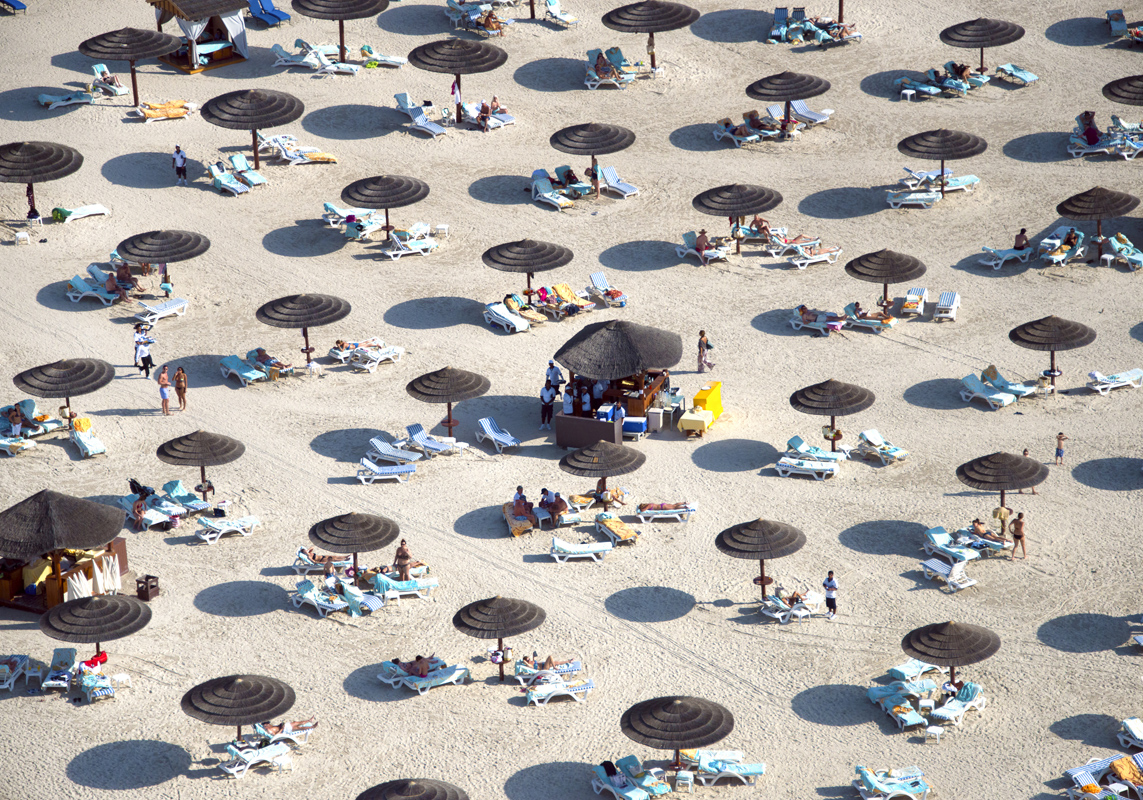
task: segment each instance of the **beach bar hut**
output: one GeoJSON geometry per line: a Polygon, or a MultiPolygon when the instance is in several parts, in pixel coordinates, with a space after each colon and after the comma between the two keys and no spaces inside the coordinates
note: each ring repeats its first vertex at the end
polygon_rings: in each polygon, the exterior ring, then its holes
{"type": "Polygon", "coordinates": [[[162,56],[158,59],[189,74],[193,74],[246,60],[249,56],[243,12],[248,8],[248,0],[146,0],[155,10],[157,29],[162,32],[163,24],[175,20],[183,33],[184,47],[168,55],[162,56]]]}

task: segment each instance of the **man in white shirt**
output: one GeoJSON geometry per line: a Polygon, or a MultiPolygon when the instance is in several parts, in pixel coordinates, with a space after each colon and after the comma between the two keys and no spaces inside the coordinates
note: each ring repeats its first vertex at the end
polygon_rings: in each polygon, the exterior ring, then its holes
{"type": "Polygon", "coordinates": [[[563,397],[563,414],[570,417],[574,415],[575,405],[575,397],[571,387],[569,386],[565,391],[563,397]]]}
{"type": "Polygon", "coordinates": [[[837,611],[837,594],[839,590],[839,586],[834,576],[834,571],[829,571],[825,580],[822,585],[825,590],[826,598],[827,618],[831,620],[835,618],[837,611]]]}
{"type": "Polygon", "coordinates": [[[173,152],[172,157],[173,166],[176,172],[176,185],[188,186],[187,179],[186,165],[187,159],[185,152],[181,150],[179,145],[176,145],[173,152]]]}
{"type": "Polygon", "coordinates": [[[539,428],[541,430],[551,430],[551,425],[554,409],[554,403],[557,395],[557,391],[553,386],[551,380],[547,380],[540,393],[541,405],[541,422],[539,428]]]}
{"type": "Polygon", "coordinates": [[[551,381],[553,387],[559,390],[560,386],[566,382],[559,367],[555,364],[554,360],[549,360],[549,367],[545,374],[546,379],[551,381]]]}

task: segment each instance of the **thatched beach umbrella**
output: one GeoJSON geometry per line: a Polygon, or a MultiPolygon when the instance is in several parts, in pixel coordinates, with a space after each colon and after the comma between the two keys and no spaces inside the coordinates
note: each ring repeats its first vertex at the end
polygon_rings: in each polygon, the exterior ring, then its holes
{"type": "Polygon", "coordinates": [[[886,308],[889,304],[888,297],[888,284],[910,282],[924,275],[926,271],[925,265],[915,257],[886,249],[865,254],[850,261],[845,265],[845,272],[852,277],[863,281],[883,284],[883,299],[881,305],[886,308]]]}
{"type": "Polygon", "coordinates": [[[607,478],[631,473],[639,469],[646,461],[646,454],[626,446],[598,440],[596,444],[573,451],[560,459],[559,466],[562,471],[581,477],[603,479],[603,490],[606,491],[606,482],[607,478]]]}
{"type": "Polygon", "coordinates": [[[698,10],[685,5],[659,0],[645,0],[640,2],[613,9],[602,17],[603,25],[610,29],[627,33],[649,33],[647,50],[651,58],[651,68],[656,69],[656,57],[654,39],[654,33],[667,32],[687,27],[696,22],[700,15],[698,10]]]}
{"type": "Polygon", "coordinates": [[[1009,340],[1019,346],[1029,349],[1050,352],[1050,368],[1047,374],[1051,381],[1051,385],[1055,387],[1057,377],[1061,374],[1056,365],[1056,352],[1082,348],[1094,342],[1097,336],[1095,331],[1084,324],[1067,320],[1054,316],[1048,316],[1016,327],[1009,332],[1009,340]]]}
{"type": "Polygon", "coordinates": [[[654,368],[667,369],[680,362],[682,355],[682,339],[677,333],[625,321],[608,321],[587,325],[567,341],[555,354],[554,359],[571,372],[595,380],[616,380],[640,374],[654,368]]]}
{"type": "Polygon", "coordinates": [[[256,312],[256,319],[272,327],[302,330],[305,345],[301,352],[305,353],[307,366],[312,362],[313,349],[309,343],[309,328],[329,325],[344,319],[350,312],[352,307],[347,301],[333,296],[316,294],[301,294],[279,298],[263,305],[256,312]]]}
{"type": "Polygon", "coordinates": [[[254,162],[254,169],[259,168],[258,130],[285,125],[298,119],[304,114],[305,107],[302,101],[291,94],[267,89],[248,89],[228,93],[212,98],[201,109],[201,116],[208,122],[222,128],[251,131],[254,162]]]}
{"type": "Polygon", "coordinates": [[[916,134],[898,142],[898,151],[907,156],[923,159],[940,161],[940,181],[942,198],[945,193],[944,165],[946,160],[959,160],[981,155],[987,148],[987,142],[978,136],[959,131],[944,129],[937,129],[916,134]]]}
{"type": "Polygon", "coordinates": [[[789,123],[793,122],[790,103],[795,100],[804,100],[824,94],[831,88],[830,81],[815,76],[787,71],[766,77],[749,85],[746,89],[746,94],[753,99],[766,103],[784,103],[784,111],[781,129],[784,135],[789,123]]]}
{"type": "Polygon", "coordinates": [[[1130,194],[1100,187],[1095,187],[1087,191],[1073,196],[1056,205],[1057,213],[1066,218],[1074,220],[1097,220],[1097,264],[1102,255],[1102,219],[1125,216],[1139,205],[1140,199],[1130,194]]]}
{"type": "Polygon", "coordinates": [[[1111,101],[1127,105],[1138,106],[1143,105],[1143,75],[1135,75],[1114,80],[1104,85],[1102,89],[1102,94],[1111,101]]]}
{"type": "Polygon", "coordinates": [[[791,395],[790,403],[793,408],[804,413],[830,417],[830,434],[826,435],[831,444],[831,451],[836,451],[836,442],[842,437],[841,432],[836,429],[836,417],[854,414],[867,409],[876,401],[874,393],[862,387],[830,379],[824,382],[800,389],[791,395]]]}
{"type": "Polygon", "coordinates": [[[70,397],[92,393],[108,385],[114,378],[114,367],[107,362],[96,359],[67,359],[35,367],[17,374],[12,381],[20,390],[38,397],[65,399],[69,429],[73,427],[72,414],[70,408],[70,397]]]}
{"type": "Polygon", "coordinates": [[[206,467],[223,465],[235,461],[243,455],[245,447],[242,442],[227,436],[198,430],[198,431],[164,442],[155,453],[161,462],[184,467],[200,467],[201,486],[196,489],[202,493],[204,503],[208,493],[214,489],[206,480],[206,467]]]}
{"type": "Polygon", "coordinates": [[[121,594],[84,597],[56,605],[40,618],[39,625],[42,632],[51,638],[61,641],[84,644],[95,643],[97,657],[101,651],[101,643],[126,637],[142,629],[151,621],[152,613],[150,606],[137,598],[121,594]]]}
{"type": "Polygon", "coordinates": [[[385,210],[386,223],[384,227],[387,241],[391,238],[393,227],[390,223],[389,209],[407,207],[423,200],[429,195],[430,189],[426,183],[418,179],[399,175],[385,175],[361,179],[345,187],[341,193],[341,199],[352,207],[385,210]]]}
{"type": "Polygon", "coordinates": [[[43,490],[0,512],[0,555],[30,561],[44,554],[64,549],[93,549],[105,546],[117,536],[123,527],[126,512],[115,507],[49,490],[43,490]]]}
{"type": "Polygon", "coordinates": [[[902,650],[909,656],[933,665],[950,667],[950,682],[956,683],[956,667],[979,663],[991,657],[1000,649],[1001,641],[998,635],[984,627],[951,621],[928,625],[910,631],[902,640],[902,650]]]}
{"type": "Polygon", "coordinates": [[[178,50],[182,44],[179,37],[161,32],[134,28],[123,28],[85,40],[78,47],[79,52],[97,61],[129,61],[134,106],[140,105],[136,74],[136,61],[164,56],[178,50]]]}
{"type": "Polygon", "coordinates": [[[288,711],[293,707],[296,698],[294,690],[282,681],[258,675],[231,675],[210,680],[193,687],[182,697],[181,706],[184,713],[196,719],[215,725],[237,726],[237,739],[242,738],[242,726],[267,721],[288,711]]]}
{"type": "Polygon", "coordinates": [[[531,281],[534,273],[553,270],[569,264],[574,256],[570,249],[558,244],[528,239],[496,245],[485,251],[482,256],[483,263],[493,269],[505,272],[526,274],[527,287],[524,292],[526,296],[532,295],[531,281]]]}
{"type": "Polygon", "coordinates": [[[120,257],[128,261],[149,264],[168,264],[193,259],[206,253],[212,245],[207,237],[198,233],[179,230],[158,230],[137,234],[117,244],[116,251],[120,257]]]}
{"type": "Polygon", "coordinates": [[[450,435],[459,422],[452,417],[452,404],[484,395],[491,387],[488,379],[479,374],[449,367],[422,375],[409,382],[406,386],[407,393],[414,398],[426,403],[447,404],[446,418],[440,423],[450,435]]]}
{"type": "Polygon", "coordinates": [[[1000,506],[1005,506],[1005,495],[1007,491],[1027,489],[1041,484],[1049,475],[1049,468],[1037,460],[1002,452],[999,452],[976,458],[957,467],[955,476],[964,484],[974,488],[986,491],[1000,491],[1000,506]]]}
{"type": "Polygon", "coordinates": [[[308,536],[312,543],[326,550],[336,553],[352,552],[354,573],[357,574],[357,557],[359,552],[370,552],[382,549],[390,544],[399,536],[400,530],[397,522],[382,516],[356,512],[340,515],[320,521],[310,528],[308,536]]]}
{"type": "Polygon", "coordinates": [[[416,778],[393,780],[374,786],[357,796],[356,800],[469,800],[468,794],[461,788],[443,781],[431,779],[416,778]]]}
{"type": "MultiPolygon", "coordinates": [[[[539,627],[546,620],[546,612],[538,606],[525,600],[497,596],[467,604],[455,614],[452,621],[455,628],[467,635],[480,639],[494,639],[498,641],[497,650],[504,651],[504,638],[520,635],[539,627]]],[[[499,665],[500,681],[504,680],[504,658],[499,665]]]]}
{"type": "Polygon", "coordinates": [[[767,592],[766,587],[774,582],[772,578],[766,576],[765,567],[765,560],[783,557],[799,551],[806,543],[806,537],[800,530],[788,524],[762,519],[758,519],[733,526],[720,532],[715,539],[715,545],[720,552],[735,558],[757,560],[760,565],[760,576],[753,581],[762,587],[762,595],[764,600],[767,592]]]}
{"type": "Polygon", "coordinates": [[[620,728],[625,735],[634,741],[659,750],[674,750],[674,759],[669,768],[677,770],[682,769],[679,750],[707,747],[722,740],[731,733],[734,727],[734,718],[730,711],[721,705],[705,699],[686,696],[669,696],[640,702],[626,710],[620,719],[620,728]]]}
{"type": "Polygon", "coordinates": [[[34,184],[60,179],[78,171],[83,163],[83,156],[75,149],[64,145],[47,142],[15,142],[0,146],[0,182],[27,184],[26,194],[29,206],[29,218],[39,217],[39,213],[35,207],[34,184]]]}
{"type": "Polygon", "coordinates": [[[345,32],[344,21],[363,19],[378,15],[389,7],[389,0],[293,0],[292,7],[299,14],[320,20],[337,20],[339,29],[339,61],[346,62],[345,32]]]}
{"type": "Polygon", "coordinates": [[[607,124],[587,123],[567,127],[559,130],[550,137],[549,142],[554,149],[571,155],[590,156],[591,161],[592,184],[596,198],[599,197],[598,162],[597,156],[610,154],[624,150],[633,144],[636,137],[634,133],[628,129],[620,126],[607,124]]]}
{"type": "Polygon", "coordinates": [[[491,71],[503,65],[507,59],[507,53],[500,48],[485,41],[472,41],[456,39],[448,39],[424,44],[411,51],[408,56],[409,63],[416,67],[427,71],[454,75],[453,94],[456,100],[455,121],[463,120],[461,97],[461,76],[491,71]]]}
{"type": "Polygon", "coordinates": [[[1022,38],[1025,32],[1023,27],[1007,21],[987,18],[981,18],[952,25],[939,33],[940,40],[947,45],[963,48],[980,49],[980,65],[979,72],[985,72],[984,61],[984,48],[989,47],[996,47],[1012,43],[1022,38]]]}
{"type": "MultiPolygon", "coordinates": [[[[733,234],[735,222],[741,225],[744,217],[767,212],[781,204],[783,200],[782,195],[775,190],[762,186],[739,184],[714,187],[697,195],[692,200],[692,207],[699,212],[713,216],[731,218],[731,229],[733,234]]],[[[741,238],[735,237],[736,253],[741,253],[741,238]]]]}

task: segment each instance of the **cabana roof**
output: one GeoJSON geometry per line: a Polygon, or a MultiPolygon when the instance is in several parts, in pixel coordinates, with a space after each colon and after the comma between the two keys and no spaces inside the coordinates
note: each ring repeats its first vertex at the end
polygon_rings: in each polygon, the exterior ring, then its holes
{"type": "Polygon", "coordinates": [[[247,0],[146,0],[147,3],[176,17],[188,20],[199,20],[219,15],[223,13],[245,9],[248,5],[247,0]]]}

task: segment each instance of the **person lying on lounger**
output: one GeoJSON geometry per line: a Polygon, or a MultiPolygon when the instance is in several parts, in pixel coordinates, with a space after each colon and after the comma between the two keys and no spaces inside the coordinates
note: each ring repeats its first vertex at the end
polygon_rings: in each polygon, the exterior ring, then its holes
{"type": "Polygon", "coordinates": [[[317,564],[333,564],[334,562],[345,561],[351,557],[347,555],[320,555],[316,553],[312,547],[302,552],[311,560],[317,564]]]}
{"type": "Polygon", "coordinates": [[[860,319],[877,320],[883,320],[892,319],[891,315],[882,310],[872,311],[867,311],[862,308],[860,302],[854,301],[855,316],[860,319]]]}
{"type": "Polygon", "coordinates": [[[752,132],[746,124],[735,125],[728,120],[724,120],[723,124],[724,130],[733,135],[739,137],[745,137],[751,135],[752,132]]]}
{"type": "Polygon", "coordinates": [[[1059,246],[1050,252],[1049,256],[1062,256],[1078,244],[1079,239],[1076,231],[1073,227],[1064,238],[1059,246]]]}
{"type": "Polygon", "coordinates": [[[499,19],[495,15],[494,10],[490,9],[480,20],[478,24],[487,30],[497,32],[499,36],[505,36],[505,31],[503,25],[499,19]]]}
{"type": "Polygon", "coordinates": [[[280,369],[289,369],[293,365],[281,362],[280,360],[271,356],[262,348],[256,348],[256,359],[259,364],[268,367],[272,367],[280,369]]]}
{"type": "Polygon", "coordinates": [[[1008,542],[1008,539],[993,532],[979,519],[974,519],[972,523],[972,533],[977,536],[984,539],[995,542],[1000,543],[1008,542]]]}
{"type": "Polygon", "coordinates": [[[111,74],[105,68],[101,73],[100,79],[105,83],[120,88],[124,88],[118,77],[111,74]]]}
{"type": "Polygon", "coordinates": [[[262,723],[263,728],[272,735],[277,735],[283,733],[290,733],[301,731],[313,730],[317,725],[316,717],[311,717],[310,719],[290,722],[291,721],[284,721],[280,724],[276,725],[266,722],[262,723]]]}
{"type": "Polygon", "coordinates": [[[553,655],[549,655],[545,660],[539,661],[535,653],[531,656],[525,655],[522,660],[527,666],[540,670],[549,670],[556,667],[572,663],[574,659],[562,660],[557,660],[553,655]]]}
{"type": "Polygon", "coordinates": [[[594,70],[599,78],[604,79],[613,79],[618,80],[620,76],[618,71],[614,65],[604,57],[601,51],[598,55],[594,65],[594,70]]]}
{"type": "Polygon", "coordinates": [[[417,655],[413,661],[407,662],[401,662],[399,658],[392,659],[392,663],[409,675],[423,678],[427,676],[430,669],[430,661],[433,657],[426,658],[421,655],[417,655]]]}
{"type": "Polygon", "coordinates": [[[809,308],[805,305],[801,305],[794,310],[800,315],[803,324],[811,324],[819,322],[819,316],[825,316],[828,322],[838,321],[844,319],[844,314],[839,314],[835,312],[827,312],[809,308]]]}
{"type": "Polygon", "coordinates": [[[748,113],[746,122],[749,127],[758,130],[774,130],[778,128],[778,122],[771,119],[762,119],[756,110],[748,113]]]}
{"type": "Polygon", "coordinates": [[[750,225],[751,230],[757,233],[776,240],[784,244],[799,244],[816,241],[813,237],[800,234],[793,237],[782,236],[773,232],[767,220],[756,215],[750,225]]]}
{"type": "Polygon", "coordinates": [[[685,501],[678,503],[652,502],[638,504],[638,511],[645,511],[682,510],[687,509],[690,505],[685,501]]]}
{"type": "Polygon", "coordinates": [[[805,248],[806,255],[814,256],[832,253],[836,252],[840,252],[841,248],[839,247],[826,247],[818,245],[818,246],[809,247],[805,248]]]}

